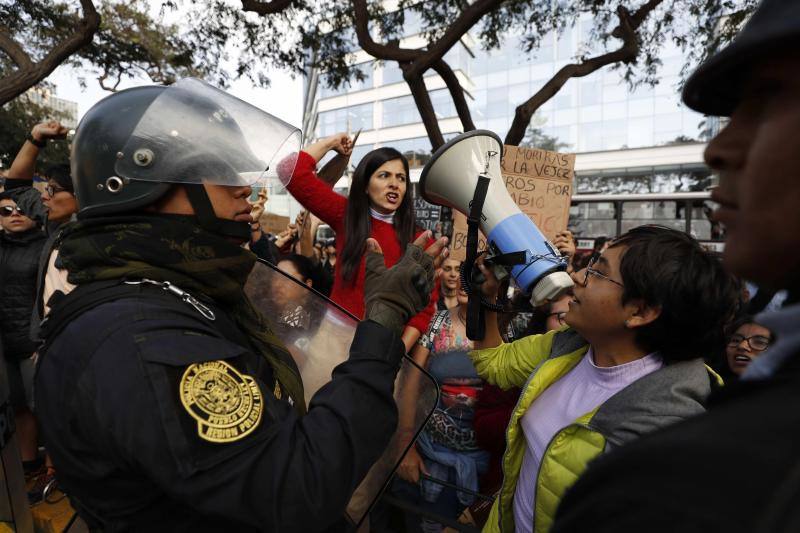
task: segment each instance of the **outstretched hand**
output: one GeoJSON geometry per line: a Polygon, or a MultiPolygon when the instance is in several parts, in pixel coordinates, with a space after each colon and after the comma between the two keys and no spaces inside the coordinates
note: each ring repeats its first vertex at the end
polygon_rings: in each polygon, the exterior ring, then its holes
{"type": "Polygon", "coordinates": [[[366,317],[400,334],[409,318],[423,310],[428,303],[434,283],[434,273],[448,253],[446,247],[448,238],[441,238],[423,250],[424,245],[430,237],[430,231],[421,234],[406,250],[400,261],[390,269],[386,268],[382,251],[377,241],[373,239],[367,239],[366,273],[364,291],[365,295],[366,317]]]}

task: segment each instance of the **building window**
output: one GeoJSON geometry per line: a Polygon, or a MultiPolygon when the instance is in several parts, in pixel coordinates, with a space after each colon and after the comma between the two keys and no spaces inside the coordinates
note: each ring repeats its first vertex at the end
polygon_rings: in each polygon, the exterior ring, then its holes
{"type": "Polygon", "coordinates": [[[328,136],[335,133],[349,130],[354,131],[361,129],[365,130],[369,130],[373,129],[373,103],[362,104],[362,105],[347,107],[319,113],[318,117],[317,136],[322,137],[328,136]]]}
{"type": "MultiPolygon", "coordinates": [[[[417,107],[411,95],[402,97],[389,99],[383,101],[383,127],[391,127],[398,126],[420,122],[421,120],[417,107]]],[[[440,119],[452,117],[457,115],[451,96],[447,90],[441,89],[429,93],[437,118],[440,119]]]]}
{"type": "Polygon", "coordinates": [[[397,83],[404,81],[403,76],[402,70],[400,68],[398,63],[394,61],[383,61],[383,79],[382,84],[387,85],[397,83]]]}
{"type": "Polygon", "coordinates": [[[386,146],[394,148],[403,154],[408,159],[410,168],[418,168],[423,166],[430,160],[431,154],[431,145],[428,137],[417,137],[419,138],[406,139],[387,142],[386,146]]]}

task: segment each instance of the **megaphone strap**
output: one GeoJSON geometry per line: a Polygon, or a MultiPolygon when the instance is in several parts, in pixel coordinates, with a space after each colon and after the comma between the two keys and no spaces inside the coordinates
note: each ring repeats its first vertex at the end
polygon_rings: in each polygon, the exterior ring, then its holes
{"type": "MultiPolygon", "coordinates": [[[[467,246],[464,266],[469,270],[466,271],[471,274],[478,255],[479,229],[483,207],[490,182],[490,178],[484,175],[479,175],[470,205],[467,221],[467,246]]],[[[482,340],[485,334],[484,311],[481,300],[480,285],[474,276],[470,275],[468,292],[469,296],[466,327],[467,337],[472,340],[482,340]]]]}

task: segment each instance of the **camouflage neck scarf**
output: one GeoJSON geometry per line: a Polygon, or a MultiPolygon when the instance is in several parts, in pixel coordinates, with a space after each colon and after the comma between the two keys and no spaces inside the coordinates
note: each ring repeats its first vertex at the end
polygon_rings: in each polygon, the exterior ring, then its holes
{"type": "Polygon", "coordinates": [[[291,397],[298,412],[305,413],[303,386],[296,365],[280,339],[273,334],[263,316],[255,309],[242,288],[256,261],[255,255],[235,244],[182,221],[184,217],[162,216],[128,216],[85,220],[65,226],[60,237],[59,258],[69,273],[68,281],[77,284],[121,278],[167,281],[190,293],[205,295],[226,311],[251,340],[272,367],[274,375],[283,390],[291,397]]]}

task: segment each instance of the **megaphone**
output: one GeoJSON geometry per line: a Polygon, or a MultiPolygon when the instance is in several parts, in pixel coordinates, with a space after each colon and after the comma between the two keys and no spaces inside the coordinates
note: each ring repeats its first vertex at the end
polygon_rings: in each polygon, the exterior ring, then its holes
{"type": "Polygon", "coordinates": [[[481,216],[480,228],[487,237],[490,250],[496,255],[524,252],[525,261],[511,268],[511,275],[517,286],[527,294],[531,294],[531,301],[535,307],[558,298],[573,286],[572,280],[566,272],[566,261],[552,244],[546,239],[533,221],[521,211],[509,194],[504,184],[501,173],[502,142],[495,133],[485,130],[474,130],[455,137],[437,150],[422,171],[420,181],[421,194],[426,201],[455,209],[469,216],[479,178],[489,178],[481,216]]]}

